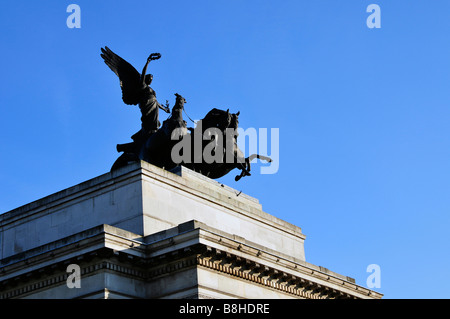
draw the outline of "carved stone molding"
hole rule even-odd
[[[78,242],[71,243],[61,248],[51,249],[39,255],[33,255],[32,263],[26,263],[29,259],[21,259],[0,269],[0,295],[0,299],[9,298],[20,298],[47,289],[66,284],[68,276],[66,269],[69,264],[78,264],[81,270],[81,278],[104,272],[114,273],[124,277],[129,277],[144,283],[148,283],[176,275],[176,273],[198,267],[229,276],[236,280],[243,280],[256,285],[298,298],[315,299],[327,299],[378,298],[372,291],[357,285],[343,276],[337,277],[323,268],[311,268],[307,265],[266,251],[245,241],[239,242],[232,237],[195,227],[190,230],[185,230],[171,237],[147,243],[121,237],[115,237],[107,231],[84,240],[83,246]],[[91,249],[93,243],[98,243],[103,236],[106,246]]]
[[[340,292],[336,290],[295,276],[268,266],[227,253],[225,254],[220,251],[209,247],[205,247],[205,254],[197,256],[197,262],[200,266],[245,280],[292,295],[307,299],[358,299],[358,297],[345,293]],[[213,252],[217,251],[217,255]]]

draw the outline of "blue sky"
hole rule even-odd
[[[260,163],[253,164],[253,175],[235,183],[233,172],[220,181],[260,200],[266,212],[301,227],[306,235],[306,261],[355,278],[358,284],[366,286],[367,265],[378,264],[381,269],[381,288],[375,289],[389,298],[450,298],[448,272],[450,268],[450,195],[450,73],[449,0],[424,1],[376,0],[252,1],[52,1],[41,1],[12,1],[3,4],[0,13],[1,67],[0,122],[2,154],[0,158],[0,212],[4,212],[107,172],[118,155],[114,145],[127,142],[140,126],[139,108],[123,105],[117,79],[100,58],[100,47],[107,45],[140,70],[151,52],[160,52],[163,58],[150,64],[149,70],[154,76],[153,86],[160,101],[174,103],[174,93],[180,93],[187,99],[186,110],[190,117],[200,119],[213,107],[240,111],[240,127],[279,128],[280,136],[279,171],[272,175],[259,174]],[[81,7],[81,29],[68,29],[66,7],[73,2]],[[368,29],[366,7],[373,2],[381,7],[381,29]]]

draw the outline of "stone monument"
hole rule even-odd
[[[0,215],[0,298],[253,298],[381,298],[381,294],[358,285],[352,278],[335,273],[325,268],[308,263],[305,258],[304,245],[305,236],[300,228],[264,212],[258,200],[244,194],[237,195],[237,191],[184,167],[179,167],[171,172],[142,161],[118,169]],[[79,287],[69,287],[70,265],[80,267]]]
[[[258,200],[213,180],[236,168],[242,171],[235,179],[250,175],[250,161],[256,157],[270,162],[270,158],[254,154],[245,158],[236,143],[237,134],[231,134],[232,140],[221,146],[219,136],[237,128],[239,112],[234,114],[213,108],[195,128],[188,128],[182,117],[186,100],[177,93],[171,117],[160,126],[158,119],[158,108],[170,112],[168,103],[163,107],[156,99],[156,93],[149,87],[154,76],[145,74],[149,63],[162,57],[157,53],[150,54],[141,75],[128,63],[106,47],[102,51],[103,60],[119,77],[125,104],[138,105],[142,112],[142,127],[132,138],[132,142],[118,145],[117,150],[123,153],[107,173],[0,215],[0,299],[17,298],[63,299],[82,298],[108,298],[223,299],[227,298],[274,299],[378,299],[383,295],[356,284],[354,279],[306,262],[304,247],[305,236],[300,228],[265,212]],[[183,155],[183,161],[175,163],[172,152],[175,142],[184,141],[195,148],[195,135],[213,128],[216,138],[207,141],[214,144],[216,151],[225,161],[196,160],[197,154]],[[201,141],[200,149],[204,150],[206,145]]]

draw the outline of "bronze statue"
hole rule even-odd
[[[255,158],[271,162],[271,158],[257,154],[253,154],[248,157],[244,157],[244,153],[239,148],[237,144],[238,130],[238,123],[239,112],[233,114],[228,111],[212,108],[203,119],[199,121],[194,129],[189,129],[190,133],[190,149],[195,151],[191,152],[191,157],[181,162],[180,164],[201,174],[211,178],[216,179],[224,176],[237,167],[242,172],[234,178],[237,181],[245,176],[250,176],[251,165],[250,162]],[[203,157],[206,147],[219,153],[219,159],[212,161],[208,161]],[[210,131],[219,132],[220,138],[196,140],[195,135],[201,136],[205,136],[205,132]],[[202,155],[195,152],[196,146],[200,142]],[[187,136],[182,137],[187,139]]]
[[[241,169],[241,173],[234,178],[237,182],[242,176],[250,176],[250,163],[255,157],[271,162],[271,158],[255,154],[245,158],[243,153],[237,146],[237,133],[239,112],[231,114],[229,110],[225,111],[214,108],[208,112],[204,119],[200,120],[195,128],[188,128],[182,114],[186,100],[180,95],[176,93],[176,101],[170,117],[164,121],[161,129],[159,119],[159,107],[170,114],[168,103],[164,107],[157,101],[155,92],[150,86],[153,76],[146,73],[150,61],[158,59],[162,56],[158,53],[153,53],[149,56],[141,74],[130,64],[106,47],[101,49],[101,56],[110,69],[119,77],[123,102],[129,105],[139,105],[142,114],[140,131],[132,136],[133,142],[125,144],[117,144],[117,151],[123,153],[114,163],[111,170],[117,169],[131,162],[142,160],[170,171],[177,166],[182,165],[211,178],[215,179],[225,175],[235,168]],[[174,150],[181,151],[182,155],[177,157]]]
[[[142,125],[141,130],[132,136],[133,143],[121,144],[117,146],[118,151],[137,152],[150,135],[156,132],[160,125],[159,118],[159,108],[170,114],[170,109],[166,106],[161,105],[157,100],[155,91],[150,86],[153,79],[153,74],[146,74],[150,61],[159,59],[162,55],[158,53],[153,53],[149,56],[141,74],[129,63],[105,46],[105,48],[101,48],[102,53],[101,56],[108,67],[119,77],[123,102],[128,105],[139,105],[142,114],[141,119]]]

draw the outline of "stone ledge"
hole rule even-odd
[[[236,194],[238,194],[244,198],[254,202],[255,204],[259,204],[259,200],[244,193],[242,193],[233,188],[214,180],[207,177],[201,174],[191,170],[183,166],[178,166],[173,169],[169,171],[179,176],[185,177],[192,176],[196,179],[202,180],[208,183],[211,183],[219,186],[230,193],[230,195],[234,195],[239,196]]]
[[[221,184],[216,181],[183,167],[179,167],[173,170],[173,173],[163,170],[145,162],[141,162],[142,172],[154,180],[177,187],[181,191],[205,199],[212,203],[235,211],[241,214],[258,221],[275,227],[291,234],[303,240],[306,238],[300,227],[292,224],[263,211],[261,205],[257,199],[243,193],[238,196],[239,192],[232,188]],[[222,195],[225,191],[228,195],[226,196]]]
[[[134,163],[112,172],[107,173],[50,195],[27,204],[0,215],[0,227],[4,227],[18,220],[27,218],[43,212],[50,212],[53,207],[60,207],[67,203],[92,193],[108,187],[122,183],[128,180],[140,180],[142,175],[146,175],[156,179],[161,182],[175,186],[184,192],[191,192],[196,196],[202,197],[217,205],[219,205],[236,210],[238,212],[247,214],[249,217],[275,225],[281,229],[287,230],[304,240],[306,236],[302,232],[300,227],[287,222],[263,211],[257,199],[236,190],[188,169],[184,167],[177,167],[170,172],[145,162],[141,161],[140,163]],[[223,192],[229,195],[224,197]]]
[[[101,189],[124,181],[135,176],[140,170],[140,165],[135,164],[124,167],[117,171],[104,174],[89,180],[39,199],[9,211],[2,214],[0,214],[0,227],[12,222],[17,219],[23,218],[41,211],[46,210],[53,206],[61,205],[62,203],[71,201],[77,198]]]
[[[112,235],[125,238],[141,244],[138,240],[141,236],[113,226],[103,224],[75,234],[50,243],[39,246],[26,251],[8,257],[0,260],[0,269],[9,265],[33,258],[49,252],[54,251],[73,244],[78,245],[82,240],[93,239],[100,235],[108,233]]]
[[[256,284],[301,298],[381,298],[382,295],[348,281],[347,277],[328,271],[324,273],[325,269],[303,262],[296,262],[263,250],[256,249],[245,242],[236,240],[233,235],[215,232],[211,227],[195,221],[190,221],[175,228],[149,236],[146,240],[136,235],[108,225],[103,225],[44,246],[15,259],[11,258],[8,265],[0,268],[0,274],[9,273],[9,276],[0,275],[0,283],[16,285],[22,282],[13,294],[9,288],[5,296],[16,297],[23,293],[30,293],[34,290],[26,287],[44,288],[61,283],[65,277],[52,272],[63,269],[70,263],[83,263],[94,258],[101,258],[98,262],[84,266],[84,274],[95,272],[103,269],[147,281],[166,276],[187,267],[199,266],[228,275],[240,280],[246,280]],[[31,278],[38,277],[43,273],[49,274],[46,278],[38,282],[26,284]],[[30,268],[26,261],[33,259],[34,269],[30,272]],[[100,236],[102,245],[93,245],[93,242],[99,242]],[[57,258],[47,259],[53,254]]]

